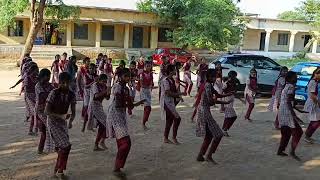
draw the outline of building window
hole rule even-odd
[[[74,27],[74,39],[80,39],[87,40],[88,38],[88,24],[76,24],[75,22]]]
[[[281,45],[288,45],[288,34],[284,33],[279,33],[278,36],[278,43],[276,44]]]
[[[172,37],[170,37],[170,32],[172,32],[172,29],[166,28],[159,28],[158,33],[158,41],[161,42],[172,42]],[[168,33],[169,31],[169,35]]]
[[[23,22],[22,20],[19,20],[15,21],[12,25],[8,27],[8,36],[23,36]]]
[[[114,41],[114,26],[112,25],[102,25],[101,32],[102,30],[101,34],[102,40],[110,41]]]

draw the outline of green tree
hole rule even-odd
[[[61,20],[66,19],[71,17],[75,18],[79,17],[80,13],[80,7],[74,7],[65,5],[62,0],[4,0],[0,0],[0,29],[2,30],[7,27],[11,25],[14,21],[15,16],[21,13],[26,13],[30,14],[31,25],[28,36],[26,40],[24,50],[21,56],[22,58],[26,54],[31,53],[34,43],[36,36],[38,32],[42,26],[44,21],[44,17],[46,17],[52,21],[58,22]]]
[[[299,11],[287,11],[280,13],[277,17],[278,19],[289,20],[306,20],[306,17],[304,13]]]
[[[301,5],[300,7],[295,8],[295,10],[293,11],[281,13],[278,17],[282,19],[295,20],[304,20],[306,21],[316,29],[320,29],[320,0],[305,0]],[[315,40],[320,40],[320,34],[319,32],[311,31],[310,34],[312,35],[312,39],[309,40],[301,54],[304,55],[309,51],[310,47]]]
[[[168,37],[172,37],[172,39],[177,46],[183,47],[187,46],[201,48],[207,48],[211,50],[226,50],[229,45],[237,45],[241,39],[241,35],[245,26],[244,19],[241,18],[241,14],[234,1],[230,0],[142,0],[137,5],[138,9],[143,11],[154,12],[160,17],[159,24],[169,24],[173,26],[173,31],[167,33]]]

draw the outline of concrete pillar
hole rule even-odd
[[[100,47],[101,45],[101,24],[102,23],[98,22],[96,24],[96,37],[95,42],[96,40],[95,44],[95,47]]]
[[[151,26],[151,30],[150,41],[150,49],[156,49],[158,46],[158,27],[155,26]]]
[[[295,36],[298,32],[296,31],[291,31],[290,39],[289,44],[289,52],[293,52],[294,50]]]
[[[124,37],[124,49],[128,49],[129,48],[130,38],[130,24],[125,24]]]
[[[273,30],[269,29],[266,29],[265,45],[264,50],[266,52],[268,52],[269,51],[270,37]]]
[[[318,43],[319,42],[315,39],[313,42],[312,51],[312,53],[317,53]]]
[[[70,22],[67,23],[66,34],[66,43],[67,47],[71,47],[72,45],[72,23]]]

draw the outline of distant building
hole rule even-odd
[[[242,45],[242,51],[254,53],[258,54],[262,54],[270,56],[280,54],[289,56],[303,50],[305,46],[311,38],[310,32],[316,31],[313,27],[306,22],[302,21],[291,21],[275,19],[270,19],[254,17],[251,17],[244,34]],[[310,49],[310,53],[316,53],[320,52],[320,49],[317,41],[314,41]]]
[[[38,36],[36,44],[59,45],[68,47],[77,46],[125,48],[149,48],[153,49],[159,47],[164,47],[173,46],[172,42],[165,36],[168,29],[168,27],[158,25],[158,19],[156,15],[151,13],[145,13],[133,10],[116,9],[93,7],[81,7],[81,12],[79,21],[65,20],[58,26],[50,23],[49,19],[46,19],[41,31]],[[18,44],[24,44],[26,40],[30,27],[30,20],[28,12],[18,15],[13,26],[0,33],[0,44],[7,44],[11,45]],[[53,34],[56,38],[51,40]],[[42,35],[45,40],[41,41]]]
[[[35,44],[57,45],[67,47],[92,47],[117,48],[128,49],[133,48],[154,49],[158,47],[171,47],[175,45],[166,37],[166,32],[171,28],[165,25],[159,25],[158,16],[152,13],[145,13],[134,10],[118,9],[91,7],[81,7],[81,12],[79,21],[67,20],[58,25],[50,24],[50,20],[46,19],[42,30],[38,33],[38,37]],[[249,21],[247,25],[241,47],[241,51],[257,54],[261,54],[272,57],[287,56],[292,56],[297,52],[301,51],[311,38],[310,31],[316,30],[306,22],[300,21],[290,21],[274,19],[259,18],[257,14],[248,14]],[[30,27],[29,13],[24,13],[17,16],[13,26],[0,33],[0,44],[12,45],[23,44],[25,43]],[[320,52],[320,49],[316,40],[310,49],[310,52],[315,53]],[[56,35],[56,39],[51,38]]]

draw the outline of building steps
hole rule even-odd
[[[34,46],[32,51],[31,53],[31,57],[36,60],[54,60],[54,57],[58,54],[62,55],[65,51],[70,57],[72,54],[72,48],[61,46]]]

